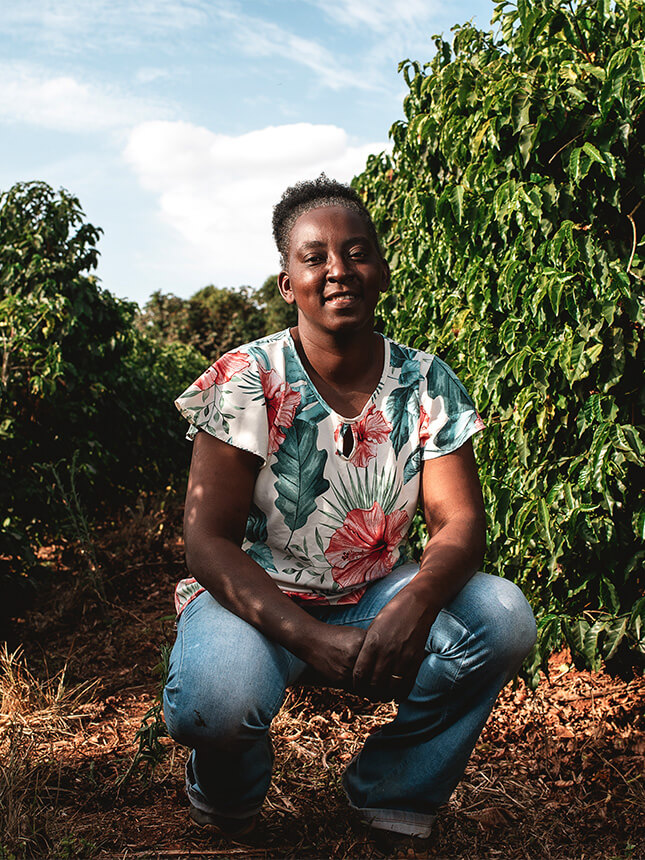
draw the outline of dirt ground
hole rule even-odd
[[[339,782],[343,769],[367,735],[393,714],[395,708],[333,691],[293,689],[272,729],[276,758],[273,783],[256,830],[239,844],[189,822],[183,786],[183,769],[187,751],[160,734],[161,724],[149,715],[147,732],[140,731],[143,716],[155,705],[161,645],[173,639],[172,587],[183,571],[177,511],[143,503],[96,533],[94,547],[43,550],[43,560],[52,564],[53,590],[41,593],[35,609],[14,624],[1,666],[2,712],[0,719],[0,859],[31,857],[160,858],[336,858],[385,857],[494,858],[645,858],[645,679],[636,675],[622,679],[575,669],[566,652],[553,657],[550,674],[533,693],[519,683],[505,688],[472,756],[464,778],[436,822],[432,836],[426,843],[392,845],[359,823],[348,808]],[[107,595],[103,602],[88,588],[87,566],[96,563]]]

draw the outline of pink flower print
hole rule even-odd
[[[446,423],[448,416],[445,410],[444,402],[442,397],[438,397],[431,400],[431,412],[427,413],[421,404],[420,409],[419,440],[420,447],[424,447],[427,444],[431,437],[436,435]],[[475,433],[485,428],[485,425],[480,415],[475,412],[475,421],[473,427]]]
[[[332,576],[341,586],[346,587],[381,578],[389,573],[398,557],[398,547],[407,532],[408,516],[404,511],[395,511],[386,516],[378,502],[375,502],[369,510],[355,509],[348,513],[342,527],[333,534],[325,554],[332,567]]]
[[[421,404],[420,409],[419,441],[420,446],[424,448],[430,437],[430,429],[429,431],[430,418],[429,414],[425,410]]]
[[[261,381],[266,403],[269,430],[268,453],[275,453],[285,438],[284,431],[292,426],[297,408],[301,399],[300,393],[294,391],[288,383],[282,379],[274,369],[267,371],[260,367]]]
[[[372,458],[376,456],[376,446],[380,443],[385,442],[392,429],[392,427],[381,412],[372,405],[364,417],[354,425],[355,451],[353,457],[353,463],[358,467],[365,467]]]
[[[352,463],[358,467],[365,467],[376,454],[376,446],[380,443],[385,442],[392,429],[392,427],[383,414],[372,405],[364,417],[353,424],[354,448],[352,455]],[[334,436],[338,448],[341,430],[344,425],[340,424],[336,429]]]
[[[220,358],[197,379],[194,385],[201,390],[205,390],[209,388],[214,384],[222,384],[230,381],[231,378],[250,366],[249,356],[242,352],[238,351],[228,353]]]

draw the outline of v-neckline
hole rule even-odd
[[[297,349],[291,331],[287,329],[289,342],[299,366],[307,381],[313,390],[318,400],[324,408],[342,424],[354,424],[361,420],[367,412],[385,383],[390,361],[390,346],[388,338],[377,332],[382,339],[384,348],[383,351],[383,365],[380,377],[374,389],[366,401],[360,413],[354,417],[348,417],[344,416],[335,410],[324,398],[318,389],[305,368]]]

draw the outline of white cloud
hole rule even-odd
[[[160,213],[193,247],[196,254],[209,264],[213,282],[223,285],[250,284],[257,286],[271,273],[277,271],[277,254],[271,237],[271,209],[287,186],[301,179],[315,178],[322,171],[342,181],[348,181],[363,169],[368,155],[387,148],[383,142],[353,146],[343,129],[330,125],[297,124],[269,127],[233,137],[183,122],[145,122],[131,132],[124,156],[144,188],[158,196]]]
[[[135,3],[130,0],[31,0],[27,2],[9,2],[4,3],[0,20],[0,31],[43,46],[53,51],[77,54],[85,52],[108,40],[112,46],[134,46],[152,37],[178,33],[203,26],[208,19],[209,0],[139,0]]]
[[[102,52],[107,44],[113,49],[129,52],[155,43],[165,56],[172,53],[185,37],[194,38],[196,33],[212,44],[215,50],[235,45],[244,55],[254,57],[278,57],[306,68],[315,74],[322,85],[337,90],[347,86],[362,89],[374,89],[373,83],[343,63],[338,54],[314,39],[301,37],[289,28],[264,17],[252,15],[245,11],[245,4],[229,0],[140,0],[136,3],[126,0],[31,0],[27,2],[11,4],[7,14],[0,17],[0,33],[4,32],[29,44],[36,44],[53,53],[76,57],[95,51]],[[139,82],[148,83],[146,68],[139,75]]]
[[[61,131],[88,133],[131,125],[153,115],[167,115],[167,111],[143,101],[86,82],[82,82],[69,75],[56,75],[24,65],[20,66],[5,64],[0,66],[0,78],[3,82],[0,92],[0,120],[16,123],[24,123]]]
[[[373,82],[367,77],[344,65],[336,52],[331,51],[316,41],[303,38],[270,21],[246,15],[238,11],[220,10],[219,15],[231,28],[231,35],[243,53],[249,56],[260,57],[275,56],[306,67],[316,74],[321,84],[335,90],[348,87],[366,90],[376,89]]]
[[[379,33],[390,33],[394,31],[409,30],[434,18],[444,4],[431,0],[308,0],[336,23],[344,27],[365,27]]]
[[[170,72],[166,69],[154,67],[142,67],[136,71],[136,78],[137,83],[145,84],[149,84],[162,79],[170,77]]]

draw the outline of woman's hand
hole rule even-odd
[[[406,698],[413,686],[420,666],[426,654],[425,648],[430,628],[436,614],[410,596],[403,589],[379,612],[367,631],[353,671],[353,681],[356,691],[372,699],[388,701],[392,699],[401,700]]]
[[[353,691],[353,674],[356,661],[363,645],[366,634],[365,630],[351,626],[340,626],[321,622],[321,627],[319,635],[311,648],[311,653],[304,656],[309,666],[313,669],[317,679],[330,686]]]

